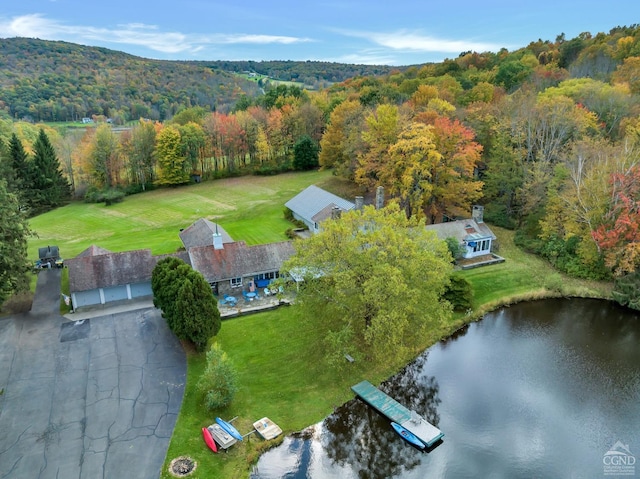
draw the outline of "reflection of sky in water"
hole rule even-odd
[[[431,419],[445,434],[444,442],[427,455],[404,443],[391,429],[387,421],[358,400],[350,401],[316,427],[311,440],[287,438],[282,446],[269,451],[259,461],[254,478],[372,478],[473,477],[496,478],[563,477],[586,478],[603,476],[602,455],[618,440],[629,445],[631,452],[640,458],[640,320],[638,316],[604,302],[588,300],[551,300],[523,304],[501,310],[468,327],[465,333],[435,346],[413,363],[380,387],[402,403]]]

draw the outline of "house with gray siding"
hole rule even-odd
[[[320,231],[322,222],[334,215],[336,211],[340,212],[349,211],[355,208],[355,203],[351,202],[324,190],[314,185],[311,185],[294,197],[285,203],[285,206],[291,210],[295,219],[304,222],[308,229],[315,234]]]

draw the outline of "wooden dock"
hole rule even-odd
[[[401,425],[415,435],[429,448],[445,436],[439,429],[428,422],[414,411],[413,413],[404,406],[365,380],[351,387],[354,393],[369,405],[392,421]]]

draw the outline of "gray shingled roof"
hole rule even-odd
[[[465,241],[474,241],[491,238],[495,241],[496,237],[485,222],[479,223],[472,219],[464,219],[450,222],[428,225],[426,226],[426,230],[435,231],[439,239],[445,240],[450,237],[456,238],[461,244]]]
[[[355,205],[353,202],[343,199],[314,185],[311,185],[294,197],[285,203],[285,206],[302,218],[312,223],[315,216],[329,206],[337,206],[344,211],[348,211],[354,209]]]
[[[86,249],[79,254],[78,257],[93,256],[101,255],[105,254],[109,254],[112,252],[108,250],[95,245],[91,245]]]
[[[216,250],[213,246],[191,248],[189,251],[192,267],[201,272],[208,282],[215,282],[280,270],[283,263],[293,255],[295,251],[291,241],[250,246],[241,241],[223,245],[223,249]]]
[[[144,283],[150,281],[153,269],[158,261],[168,256],[176,256],[189,264],[189,258],[186,252],[169,255],[152,256],[150,249],[129,251],[118,253],[101,253],[102,248],[92,246],[76,257],[65,261],[65,265],[69,271],[69,287],[71,293],[128,284]],[[90,254],[95,248],[100,254]]]
[[[233,240],[230,236],[221,226],[206,219],[199,219],[194,223],[179,233],[179,234],[184,246],[187,250],[194,247],[213,245],[213,235],[216,231],[216,227],[222,238],[223,244],[233,242]]]

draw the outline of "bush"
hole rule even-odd
[[[227,355],[221,349],[218,344],[213,344],[206,356],[206,368],[199,380],[197,388],[204,396],[204,404],[207,409],[212,410],[223,408],[229,405],[232,401],[238,389],[237,384],[237,374]]]
[[[454,262],[458,259],[462,258],[465,252],[466,252],[466,248],[462,245],[461,245],[457,239],[452,237],[447,237],[445,241],[450,252]]]
[[[472,308],[473,298],[473,286],[467,279],[458,274],[453,274],[450,279],[450,282],[445,291],[444,297],[453,307],[457,311],[464,311]]]
[[[88,203],[100,203],[104,202],[108,206],[112,204],[117,203],[123,200],[126,195],[124,191],[114,188],[107,189],[105,190],[101,190],[94,188],[89,188],[85,194],[84,201]]]

